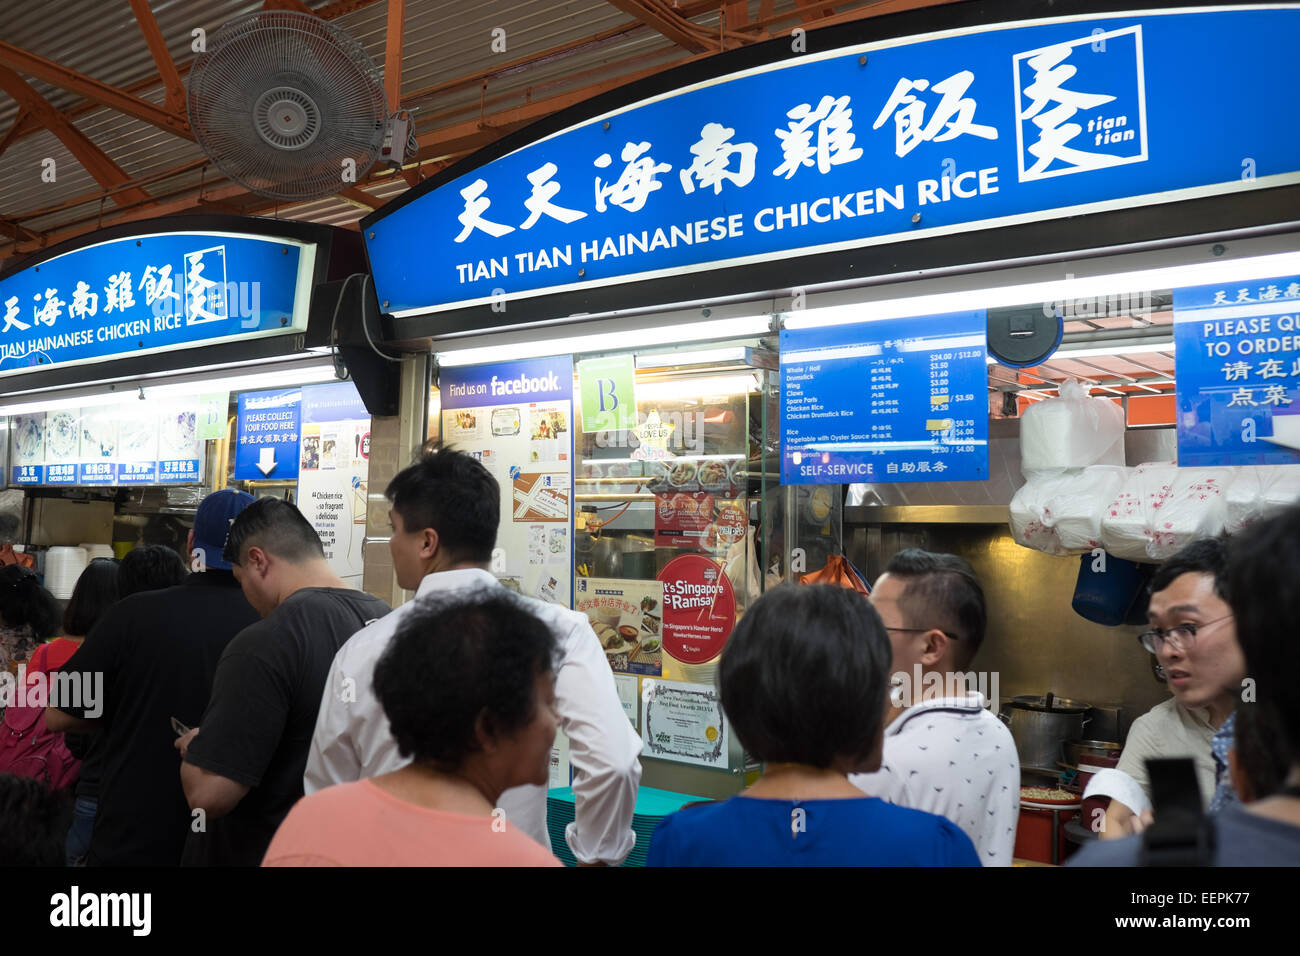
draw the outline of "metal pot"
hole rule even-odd
[[[1015,741],[1022,768],[1054,771],[1062,760],[1064,743],[1082,739],[1088,705],[1078,701],[1056,698],[1049,693],[1045,698],[1029,697],[1013,698],[999,715],[1008,726]]]

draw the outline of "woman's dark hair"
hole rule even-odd
[[[120,561],[119,568],[118,588],[121,599],[143,591],[163,589],[182,583],[189,575],[182,557],[171,548],[161,545],[142,545],[133,549]]]
[[[1234,614],[1237,639],[1242,648],[1247,666],[1247,675],[1255,681],[1256,700],[1272,708],[1285,737],[1287,761],[1300,766],[1300,690],[1294,676],[1300,668],[1300,645],[1291,635],[1300,613],[1300,503],[1262,517],[1230,544],[1227,574],[1229,601]]]
[[[493,735],[508,736],[529,724],[537,712],[535,677],[555,670],[556,641],[549,627],[512,596],[478,592],[451,592],[418,599],[375,668],[374,690],[388,718],[401,755],[445,772],[456,771],[479,746],[475,726],[481,714],[487,730]]]
[[[50,791],[37,779],[0,773],[0,866],[37,866],[48,867],[64,865],[66,836],[71,819],[71,807],[68,799],[58,793]]]
[[[0,619],[6,627],[13,628],[30,627],[35,637],[43,641],[56,636],[59,630],[61,614],[55,598],[40,584],[35,572],[18,565],[10,565],[0,568]]]
[[[791,762],[828,770],[840,761],[858,763],[874,754],[881,737],[891,651],[884,625],[868,600],[852,590],[829,586],[782,585],[769,590],[749,607],[723,649],[718,674],[721,704],[745,750],[765,762]]]
[[[96,558],[89,562],[78,578],[62,619],[63,633],[68,636],[85,637],[105,611],[119,599],[119,568],[116,560],[111,558]]]
[[[1278,744],[1286,738],[1276,711],[1264,702],[1239,702],[1235,711],[1233,744],[1239,762],[1252,788],[1251,798],[1256,800],[1271,796],[1279,791],[1285,783],[1290,770],[1290,763],[1285,750]]]
[[[406,531],[411,532],[432,528],[438,532],[441,547],[460,560],[484,563],[490,560],[496,539],[500,514],[500,493],[497,481],[482,463],[469,455],[433,444],[427,447],[413,464],[399,472],[386,487],[385,494],[398,514]]]

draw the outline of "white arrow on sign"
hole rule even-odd
[[[275,455],[275,449],[270,447],[264,447],[260,449],[259,458],[256,464],[265,477],[270,474],[276,466]]]

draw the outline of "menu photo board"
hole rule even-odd
[[[1300,327],[1300,275],[1174,289],[1174,325],[1178,412],[1177,423],[1178,463],[1181,467],[1300,464]]]
[[[326,560],[334,573],[351,586],[361,588],[363,568],[363,544],[365,536],[370,445],[370,418],[353,382],[340,382],[302,388],[301,425],[297,500],[300,508],[321,539]]]
[[[575,609],[587,615],[613,670],[621,673],[659,675],[662,671],[663,623],[663,584],[658,581],[606,579],[579,577],[576,582]]]
[[[61,409],[16,416],[10,422],[12,449],[10,478],[12,485],[117,486],[199,483],[203,478],[204,442],[196,432],[201,400],[197,397],[143,403],[138,401],[81,409]]]
[[[781,405],[781,484],[931,481],[980,481],[988,478],[987,319],[983,310],[784,331],[780,335]]]
[[[476,366],[442,369],[439,381],[443,442],[478,459],[495,476],[501,491],[501,517],[492,571],[504,585],[521,593],[569,607],[572,592],[573,462],[573,364],[569,356]]]

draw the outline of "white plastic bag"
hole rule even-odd
[[[1239,468],[1225,494],[1225,530],[1231,534],[1237,533],[1271,511],[1300,501],[1300,467],[1283,465],[1273,466],[1250,466]]]
[[[1102,521],[1101,544],[1111,555],[1140,562],[1163,561],[1196,538],[1219,535],[1224,529],[1228,488],[1237,477],[1236,470],[1229,468],[1179,468],[1172,463],[1148,463],[1133,469],[1115,497]]]
[[[1127,476],[1125,469],[1115,466],[1095,466],[1054,476],[1037,476],[1032,478],[1017,492],[1010,505],[1012,537],[1021,545],[1057,555],[1086,553],[1100,546],[1101,518]]]
[[[1120,407],[1107,399],[1090,398],[1082,384],[1071,380],[1060,386],[1060,398],[1039,401],[1025,411],[1020,420],[1021,469],[1027,478],[1037,474],[1056,474],[1068,469],[1080,469],[1095,465],[1124,465],[1124,413]]]

